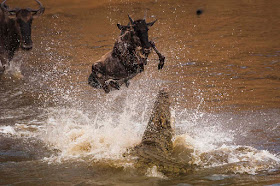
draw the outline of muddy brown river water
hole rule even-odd
[[[117,1],[113,0],[98,1],[94,0],[42,0],[46,10],[44,15],[33,21],[32,34],[34,46],[31,52],[18,51],[6,72],[0,78],[0,185],[179,185],[271,185],[276,186],[280,183],[280,1],[276,0],[202,0],[146,0],[142,1],[124,0]],[[119,34],[117,23],[126,25],[128,21],[127,14],[136,19],[142,18],[146,12],[148,21],[158,20],[149,31],[149,36],[167,59],[163,70],[157,71],[158,57],[154,52],[150,57],[144,72],[138,75],[132,80],[129,88],[124,87],[108,94],[88,86],[87,79],[90,73],[92,63],[110,50]],[[134,168],[133,161],[122,156],[128,149],[139,143],[148,121],[157,92],[163,88],[169,91],[172,104],[172,116],[175,123],[176,139],[183,141],[187,147],[194,149],[191,162],[199,167],[190,174],[169,176],[164,175],[153,166],[143,173]],[[36,7],[36,2],[23,0],[7,0],[10,7]],[[195,14],[198,9],[203,11],[201,15]]]

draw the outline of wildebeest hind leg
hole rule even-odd
[[[124,81],[124,82],[127,88],[129,87],[130,83],[128,79],[127,79],[125,80]]]

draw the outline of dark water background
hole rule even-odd
[[[32,36],[35,47],[28,53],[21,51],[17,53],[8,70],[0,79],[0,184],[31,185],[265,185],[280,184],[280,134],[280,11],[280,1],[227,0],[201,1],[178,0],[132,1],[79,1],[42,1],[46,8],[45,14],[33,22]],[[196,150],[192,161],[201,167],[192,174],[170,177],[166,177],[154,169],[148,170],[144,175],[134,169],[132,163],[122,157],[123,152],[139,142],[148,120],[154,99],[158,91],[164,87],[169,91],[172,99],[172,110],[177,137],[185,140],[187,144]],[[149,32],[151,38],[166,57],[166,64],[161,71],[157,70],[158,56],[152,54],[144,72],[133,79],[129,88],[124,87],[107,95],[99,90],[95,90],[87,85],[87,79],[93,62],[110,50],[119,34],[116,23],[127,25],[128,21],[127,13],[135,19],[142,18],[146,11],[148,21],[158,20]],[[35,2],[17,1],[12,0],[7,3],[12,7],[21,7],[36,6]],[[200,16],[195,13],[198,9],[204,10]]]

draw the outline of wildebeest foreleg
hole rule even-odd
[[[0,75],[4,73],[5,70],[5,66],[2,66],[0,63]]]
[[[5,69],[5,64],[4,60],[6,60],[4,58],[0,56],[0,74],[4,73]]]
[[[165,56],[160,53],[156,47],[154,42],[152,41],[150,41],[150,43],[152,47],[157,54],[159,58],[159,62],[160,61],[158,65],[158,68],[159,70],[163,68],[165,60]]]

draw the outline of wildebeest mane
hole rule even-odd
[[[145,63],[146,57],[141,53],[142,49],[140,40],[135,34],[133,29],[128,29],[125,31],[121,31],[124,33],[123,34],[119,36],[118,40],[115,43],[113,49],[113,55],[119,59],[128,72],[132,73],[136,73],[138,70],[142,71],[143,69],[143,64]]]

